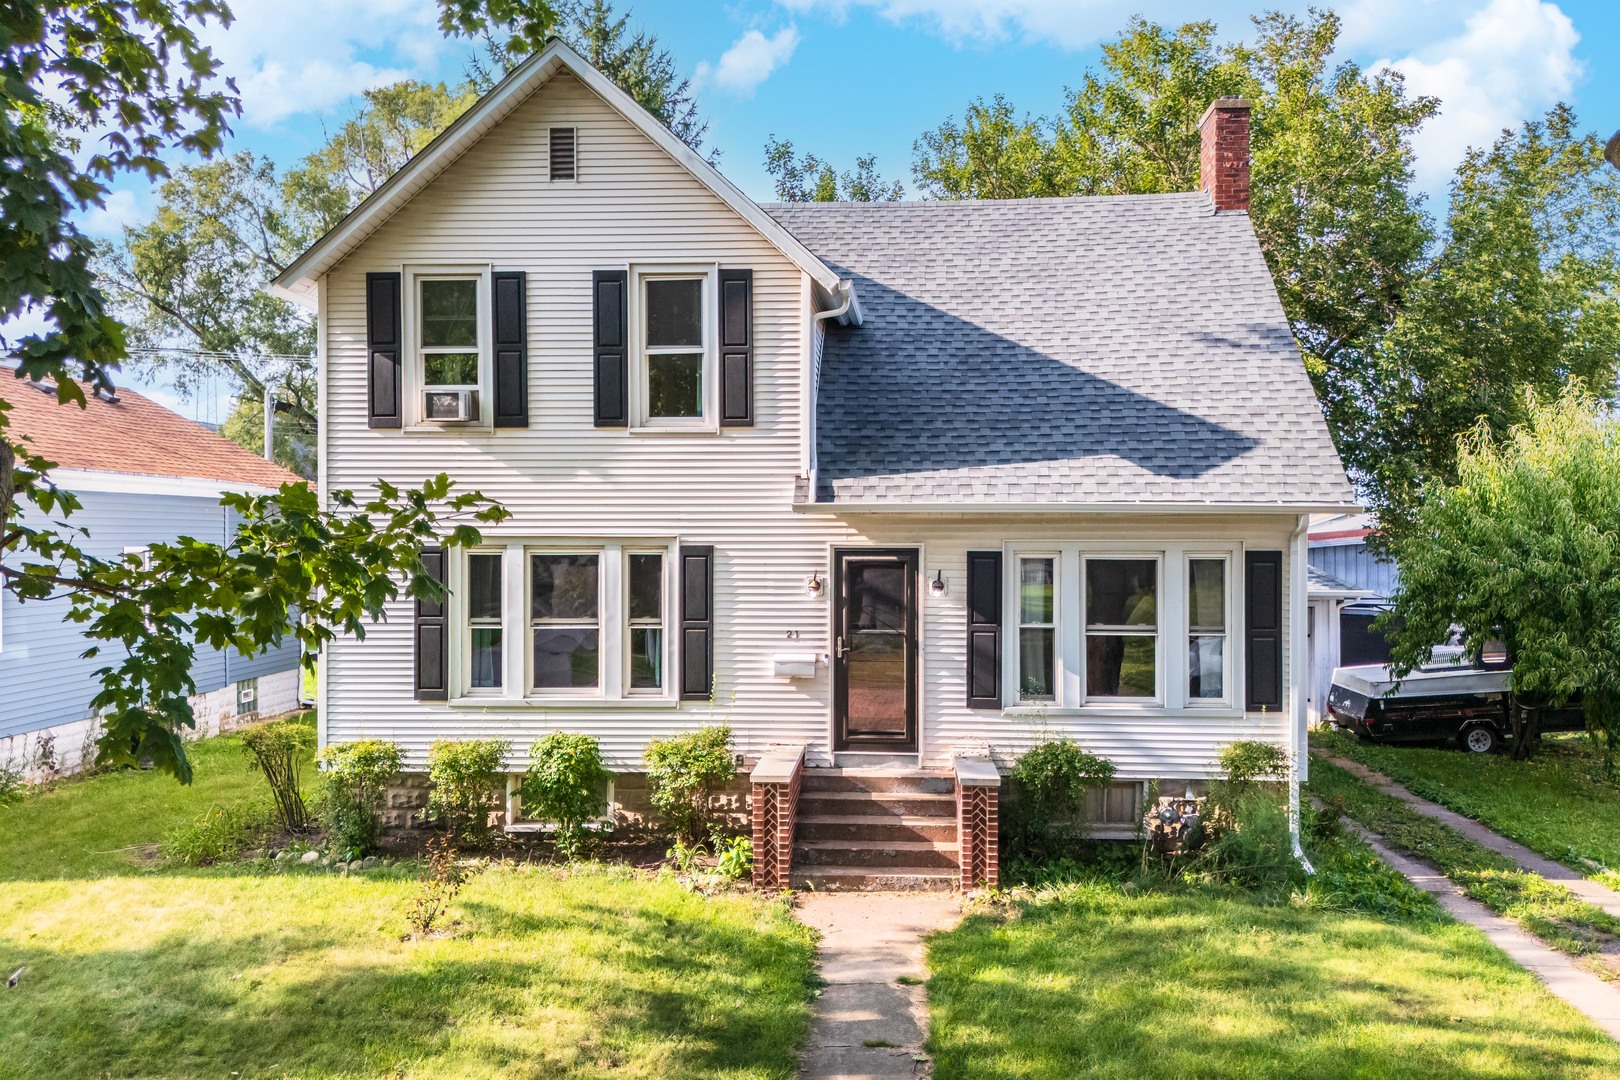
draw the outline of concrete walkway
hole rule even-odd
[[[1460,922],[1475,927],[1513,960],[1545,984],[1552,993],[1575,1007],[1611,1037],[1620,1040],[1620,989],[1577,966],[1569,956],[1551,949],[1507,919],[1490,912],[1486,907],[1464,896],[1459,888],[1443,875],[1417,860],[1387,848],[1376,835],[1346,818],[1344,825],[1367,842],[1380,857],[1419,888],[1435,896],[1443,909]]]
[[[1620,917],[1620,894],[1495,832],[1478,822],[1416,795],[1381,773],[1346,758],[1313,749],[1312,754],[1366,781],[1385,794],[1396,798],[1414,810],[1448,826],[1475,842],[1512,860],[1522,869],[1564,886],[1582,900],[1616,917]]]
[[[820,974],[826,985],[817,1002],[809,1044],[802,1063],[802,1076],[816,1080],[863,1080],[867,1078],[930,1077],[931,1066],[921,1049],[927,1033],[927,1015],[923,937],[954,925],[960,916],[960,899],[949,893],[801,893],[798,910],[799,919],[822,933],[819,955]],[[898,982],[903,975],[918,981],[909,985]]]

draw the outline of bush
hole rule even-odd
[[[600,744],[593,736],[556,731],[535,742],[531,749],[529,766],[522,783],[522,801],[528,817],[555,824],[555,842],[558,853],[571,861],[583,855],[586,837],[585,824],[597,817],[602,808],[602,790],[613,774],[603,766]]]
[[[215,804],[193,821],[170,828],[159,846],[159,856],[172,864],[195,867],[236,859],[245,851],[264,842],[275,828],[276,813],[269,805],[255,804],[222,806]]]
[[[1071,854],[1085,834],[1085,799],[1088,791],[1106,786],[1115,777],[1115,765],[1106,759],[1087,752],[1069,737],[1058,737],[1038,743],[1019,758],[1009,775],[1014,790],[1004,811],[1009,861],[1041,862]]]
[[[715,837],[715,847],[717,859],[716,872],[723,878],[733,881],[741,880],[751,877],[754,860],[754,854],[750,836],[737,836],[727,840],[719,837]]]
[[[732,753],[732,729],[722,725],[707,727],[665,740],[654,740],[649,744],[645,757],[652,804],[670,831],[678,840],[694,840],[708,833],[710,800],[715,792],[734,779],[736,773]]]
[[[326,777],[315,811],[337,853],[347,860],[375,853],[381,831],[381,817],[387,783],[400,770],[402,754],[397,744],[377,739],[328,745],[318,756]]]
[[[428,800],[428,815],[444,826],[456,845],[474,849],[489,845],[493,837],[488,821],[490,811],[496,805],[502,786],[503,760],[509,748],[507,740],[480,740],[452,741],[443,740],[432,743],[429,755],[429,779],[432,785]]]
[[[1290,763],[1286,752],[1272,744],[1255,741],[1239,741],[1224,748],[1217,761],[1224,778],[1211,782],[1204,806],[1203,823],[1207,839],[1188,863],[1187,872],[1211,883],[1274,897],[1303,882],[1303,870],[1293,854],[1285,781]]]
[[[28,786],[26,778],[23,773],[8,766],[0,766],[0,807],[6,806],[16,802],[20,802],[28,794]]]
[[[246,729],[240,737],[251,755],[254,766],[264,774],[274,799],[277,819],[289,831],[302,831],[308,826],[308,814],[301,792],[302,770],[306,759],[316,743],[316,733],[311,726],[296,719],[288,719],[257,725]]]

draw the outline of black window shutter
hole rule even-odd
[[[753,271],[749,269],[724,269],[719,272],[721,340],[720,344],[721,426],[752,426],[754,422],[753,401],[753,349],[751,312]]]
[[[679,550],[681,623],[680,698],[690,700],[708,700],[713,692],[713,583],[714,548],[709,546],[682,545]]]
[[[1002,708],[1000,674],[1001,656],[1002,554],[998,551],[968,551],[967,557],[967,705],[971,708]]]
[[[522,271],[497,271],[492,275],[494,336],[494,427],[527,427],[529,422],[526,332],[526,274]]]
[[[1250,711],[1279,711],[1283,706],[1283,656],[1282,635],[1283,617],[1282,588],[1283,554],[1280,550],[1246,551],[1245,562],[1246,708]]]
[[[401,297],[401,274],[397,272],[375,272],[366,274],[367,342],[368,346],[368,426],[372,428],[398,428],[402,426],[401,391],[402,352]]]
[[[628,427],[627,375],[627,271],[593,271],[593,343],[595,398],[595,427]]]
[[[417,598],[415,620],[415,699],[422,701],[448,701],[448,630],[444,598],[435,602]],[[446,552],[441,548],[426,548],[421,553],[421,560],[427,576],[443,585],[447,583],[446,568]]]

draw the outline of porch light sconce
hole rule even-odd
[[[805,580],[805,594],[811,598],[819,598],[825,593],[825,582],[820,578],[818,573],[814,572]]]
[[[930,582],[928,587],[930,597],[935,598],[939,598],[944,597],[947,593],[948,587],[942,575],[942,569],[936,572],[936,577]]]

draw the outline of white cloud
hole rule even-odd
[[[209,26],[202,35],[220,62],[222,74],[236,78],[243,113],[233,126],[266,128],[299,113],[318,112],[345,102],[364,89],[411,77],[427,77],[443,57],[455,51],[472,52],[471,41],[445,41],[436,29],[436,5],[411,0],[237,0],[231,5],[236,18],[229,27]]]
[[[1417,182],[1425,190],[1440,191],[1467,148],[1489,146],[1504,128],[1514,128],[1572,93],[1584,69],[1572,53],[1580,38],[1571,21],[1556,4],[1538,0],[1494,0],[1467,19],[1462,33],[1398,58],[1377,61],[1371,68],[1389,67],[1403,72],[1411,93],[1432,95],[1441,99],[1441,111],[1415,138]]]
[[[137,224],[145,219],[147,212],[146,204],[149,200],[145,196],[151,194],[151,189],[141,192],[125,188],[111,190],[102,207],[88,210],[78,222],[80,228],[86,233],[93,236],[114,237],[121,235],[125,226]]]
[[[700,86],[711,84],[738,96],[748,96],[775,71],[787,63],[801,39],[796,27],[788,26],[768,38],[758,29],[749,30],[726,50],[715,65],[711,65],[706,61],[699,63],[694,74],[694,82]]]

